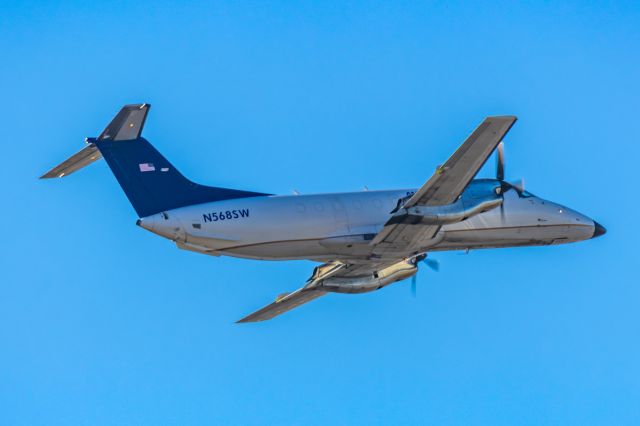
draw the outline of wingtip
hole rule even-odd
[[[62,173],[58,175],[53,174],[52,171],[50,171],[46,173],[37,178],[40,180],[57,178],[61,178],[67,175],[64,173]]]
[[[493,116],[488,116],[487,119],[501,119],[517,121],[518,117],[514,115],[495,115]]]
[[[254,322],[258,322],[259,321],[249,319],[246,317],[241,319],[240,319],[236,321],[235,320],[235,324],[241,324]]]
[[[123,108],[137,108],[139,109],[148,108],[152,107],[150,103],[143,102],[141,103],[135,103],[123,105],[122,109]]]

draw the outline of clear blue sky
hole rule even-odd
[[[413,424],[464,425],[631,425],[640,419],[640,292],[638,274],[637,174],[640,149],[640,5],[636,2],[460,2],[176,2],[142,0],[135,2],[4,2],[0,10],[0,102],[3,242],[0,246],[0,425]],[[418,297],[413,299],[407,281],[361,297],[330,295],[269,323],[239,326],[232,322],[304,282],[313,266],[310,262],[261,262],[203,256],[178,250],[170,243],[135,226],[136,215],[103,161],[61,181],[37,181],[40,174],[81,147],[85,136],[96,136],[124,103],[153,103],[145,134],[180,170],[196,181],[235,188],[285,194],[419,186],[487,114],[516,114],[521,118],[507,138],[507,174],[513,181],[525,176],[528,190],[594,217],[609,229],[605,238],[564,246],[437,254],[442,272],[420,271]]]

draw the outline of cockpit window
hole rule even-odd
[[[520,198],[526,198],[535,197],[535,195],[525,190],[521,190],[518,186],[513,185],[507,182],[502,181],[500,187],[495,188],[495,192],[498,194],[502,193],[500,192],[505,192],[512,189],[515,190]]]
[[[518,193],[519,197],[524,198],[536,197],[535,196],[535,195],[525,190],[521,191],[516,188],[516,190]]]

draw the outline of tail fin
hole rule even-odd
[[[149,104],[125,105],[107,127],[96,140],[112,139],[110,140],[131,140],[139,138],[150,106]],[[57,178],[61,178],[67,176],[80,169],[85,167],[103,157],[95,144],[96,138],[85,138],[87,146],[60,164],[56,166],[40,177],[40,179]]]
[[[89,164],[103,156],[139,216],[144,217],[164,211],[195,204],[229,199],[269,195],[267,194],[199,185],[187,179],[146,140],[140,136],[150,107],[150,104],[125,105],[97,139],[87,139],[89,145],[79,152],[45,174],[41,178],[63,177]]]

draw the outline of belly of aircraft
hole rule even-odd
[[[542,225],[540,226],[516,226],[508,227],[443,230],[444,238],[437,244],[431,247],[426,247],[424,251],[438,251],[511,247],[549,245],[566,243],[587,238],[591,230],[589,226],[563,225]],[[320,260],[330,258],[341,258],[348,259],[367,258],[370,251],[368,242],[338,244],[332,245],[324,243],[322,239],[306,239],[304,240],[293,240],[265,242],[226,248],[222,253],[231,256],[258,259],[282,260],[289,259],[305,259]]]

